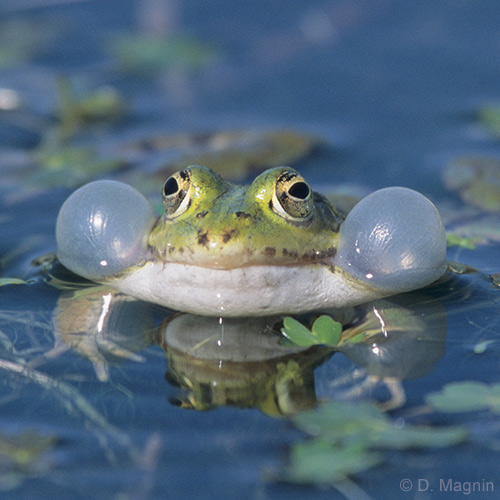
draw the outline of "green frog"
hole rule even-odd
[[[211,316],[226,317],[300,313],[355,305],[379,298],[423,287],[438,279],[446,270],[446,236],[438,211],[428,199],[411,189],[395,187],[378,190],[361,200],[347,215],[315,191],[297,171],[289,167],[278,167],[263,172],[247,187],[228,182],[208,167],[191,166],[168,177],[163,187],[162,196],[164,213],[158,217],[149,201],[131,186],[115,181],[95,181],[76,190],[62,206],[56,225],[57,255],[60,262],[72,271],[88,279],[111,286],[131,296],[182,311]]]

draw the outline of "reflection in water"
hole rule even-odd
[[[269,415],[292,414],[313,407],[316,402],[315,368],[339,351],[364,371],[370,380],[385,381],[393,390],[394,401],[387,406],[404,403],[404,395],[400,391],[400,381],[424,376],[431,371],[434,363],[444,355],[447,327],[445,311],[439,299],[420,292],[402,295],[386,300],[380,300],[352,309],[338,311],[333,316],[344,324],[343,339],[349,339],[364,334],[365,341],[358,343],[343,342],[339,348],[320,346],[308,348],[283,345],[280,331],[284,317],[225,319],[204,317],[181,313],[168,316],[153,328],[153,312],[160,309],[102,286],[64,294],[60,297],[53,319],[59,340],[50,356],[70,347],[91,361],[99,379],[104,382],[109,378],[108,364],[120,358],[141,362],[140,350],[155,342],[164,349],[167,360],[167,381],[179,387],[178,404],[183,407],[203,410],[219,406],[254,407]],[[300,317],[304,323],[311,324],[317,316]],[[328,380],[328,384],[334,386],[341,380]]]
[[[114,358],[128,359],[134,361],[143,361],[142,357],[136,353],[151,343],[150,338],[153,325],[150,305],[103,286],[96,286],[76,291],[63,293],[59,299],[53,315],[53,323],[56,336],[56,342],[54,348],[44,355],[50,358],[70,348],[92,361],[98,379],[103,382],[109,380],[109,365]]]
[[[159,343],[165,351],[168,361],[167,378],[179,384],[184,391],[180,402],[181,406],[202,410],[224,405],[243,407],[255,407],[268,414],[275,415],[295,413],[309,408],[316,403],[314,384],[314,368],[332,354],[329,350],[317,348],[304,348],[286,347],[280,344],[279,326],[282,322],[282,317],[229,319],[208,318],[186,314],[181,314],[165,321],[159,330]]]

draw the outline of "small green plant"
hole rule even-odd
[[[322,404],[315,410],[297,415],[293,419],[294,425],[309,435],[310,439],[292,444],[289,460],[283,475],[286,480],[298,483],[311,483],[321,485],[336,483],[385,461],[384,450],[395,449],[399,450],[435,448],[452,446],[464,441],[468,436],[466,430],[458,426],[439,428],[407,424],[402,427],[395,424],[389,416],[372,403],[365,402],[356,404],[340,402],[327,402]]]
[[[339,346],[347,342],[356,343],[362,341],[365,337],[364,333],[360,333],[350,338],[342,338],[342,325],[327,315],[322,315],[316,319],[310,329],[298,321],[291,317],[286,317],[283,322],[283,327],[281,331],[286,340],[285,342],[296,346],[307,347],[317,345],[325,345],[331,347]]]
[[[26,284],[26,281],[23,280],[18,278],[4,277],[6,278],[0,278],[0,286],[13,285],[19,285]]]
[[[431,393],[426,396],[426,402],[436,410],[449,413],[456,413],[483,410],[489,410],[496,414],[500,414],[500,383],[493,384],[489,385],[481,382],[473,381],[464,381],[462,382],[453,382],[445,385],[441,391]]]
[[[453,233],[447,233],[446,238],[448,247],[452,247],[454,246],[467,249],[473,250],[477,247],[475,246],[482,240],[479,238],[463,237]]]
[[[479,120],[483,126],[493,134],[500,135],[500,107],[499,103],[490,103],[482,107],[478,111],[478,116]]]

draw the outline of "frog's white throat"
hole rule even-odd
[[[160,304],[173,309],[210,316],[235,317],[298,313],[357,304],[385,296],[391,293],[361,283],[342,272],[336,271],[329,265],[285,266],[266,265],[241,267],[229,270],[211,269],[176,263],[148,262],[143,266],[138,268],[125,277],[107,282],[113,287],[136,298]]]

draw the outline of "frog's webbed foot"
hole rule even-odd
[[[109,356],[137,362],[144,362],[146,358],[134,352],[124,348],[118,344],[108,339],[103,338],[98,335],[79,332],[80,333],[72,335],[69,339],[67,335],[65,340],[58,339],[54,348],[46,352],[43,357],[45,359],[53,359],[63,354],[69,350],[75,351],[83,357],[87,359],[92,363],[96,375],[99,381],[106,382],[109,380]]]
[[[108,358],[111,356],[131,361],[140,362],[144,362],[145,358],[138,354],[128,350],[122,347],[116,343],[108,339],[104,339],[93,335],[88,335],[85,340],[77,345],[71,348],[75,350],[81,355],[88,359],[93,365],[97,378],[102,382],[107,382],[109,379],[109,363]]]
[[[366,374],[364,378],[362,376],[363,370],[357,370],[353,377],[362,379],[357,382],[351,387],[347,389],[339,391],[336,395],[337,398],[343,400],[350,400],[364,398],[375,389],[381,386],[385,387],[389,391],[390,398],[377,404],[383,411],[390,411],[402,407],[406,401],[406,394],[401,380],[394,377],[380,377]],[[346,376],[343,381],[339,380],[338,383],[347,382],[347,378],[351,378]]]

